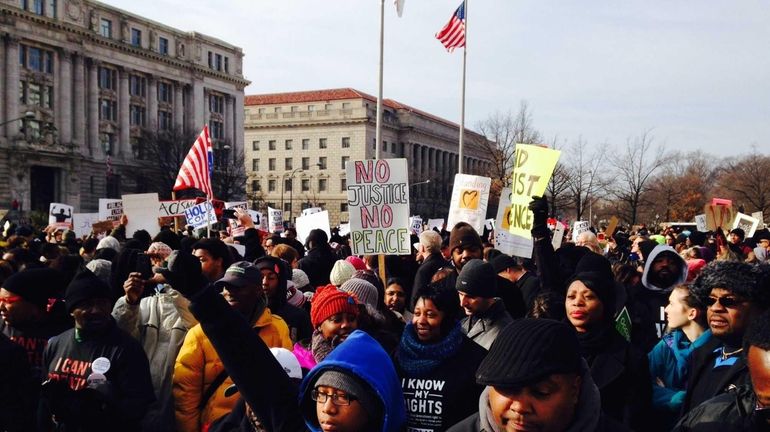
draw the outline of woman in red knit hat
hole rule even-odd
[[[312,337],[295,344],[293,352],[297,358],[302,368],[306,371],[311,369],[325,358],[332,350],[346,339],[348,335],[358,328],[358,319],[359,311],[358,302],[354,295],[339,290],[333,285],[327,285],[318,289],[311,300],[311,322],[314,328]]]

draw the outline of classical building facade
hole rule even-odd
[[[245,157],[247,177],[247,194],[253,205],[280,208],[294,220],[306,207],[321,207],[329,211],[332,226],[348,220],[345,163],[350,160],[373,158],[375,151],[376,98],[354,89],[337,89],[247,96],[245,100]],[[404,158],[408,160],[412,214],[428,217],[446,217],[454,176],[458,170],[459,125],[387,98],[384,102],[381,158]],[[482,136],[466,129],[464,151],[464,173],[484,175],[491,166],[490,158],[481,144]]]
[[[131,174],[152,162],[143,159],[140,137],[142,131],[199,130],[208,122],[215,147],[228,145],[226,154],[234,155],[243,150],[243,123],[244,87],[249,84],[242,74],[243,50],[223,41],[194,32],[184,32],[101,3],[84,0],[0,0],[0,159],[0,208],[9,208],[12,203],[24,210],[47,210],[49,201],[72,204],[76,211],[96,211],[99,197],[116,197],[123,193],[153,190],[152,180]]]

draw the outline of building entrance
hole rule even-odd
[[[30,168],[31,197],[30,198],[31,210],[36,211],[40,211],[48,213],[50,202],[57,202],[57,180],[59,176],[59,169],[45,166],[34,166]]]

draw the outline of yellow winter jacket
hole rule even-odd
[[[173,391],[177,431],[182,432],[199,432],[212,422],[229,413],[234,407],[238,399],[237,396],[224,397],[224,391],[234,383],[229,377],[223,382],[209,399],[202,411],[198,407],[207,388],[224,369],[223,365],[211,343],[205,335],[199,323],[188,331],[175,363],[173,382]],[[281,347],[291,350],[292,346],[288,328],[283,319],[276,315],[272,315],[267,307],[254,325],[263,341],[270,347]]]

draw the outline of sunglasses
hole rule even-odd
[[[704,301],[709,308],[718,302],[724,307],[727,308],[734,308],[746,301],[731,297],[719,297],[721,298],[713,297],[709,297]]]

